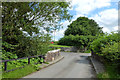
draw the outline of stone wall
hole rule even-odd
[[[105,60],[104,57],[100,56],[92,51],[91,52],[92,57],[96,59],[102,63],[104,63]]]
[[[60,55],[60,49],[55,50],[49,51],[48,51],[46,55],[45,56],[45,62],[49,62],[54,60],[58,58]]]
[[[71,47],[49,47],[51,48],[55,48],[56,49],[60,48],[62,52],[63,51],[74,52],[84,52],[84,49],[80,49],[80,51],[77,47],[73,46]]]

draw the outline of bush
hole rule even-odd
[[[118,49],[118,45],[120,45],[120,41],[119,43],[116,42],[112,45],[109,44],[105,46],[105,49],[103,46],[102,50],[102,54],[105,55],[103,56],[110,60],[112,61],[120,59],[120,54]]]
[[[51,41],[55,43],[52,43],[56,45],[58,44],[58,41]]]
[[[74,46],[74,41],[75,43],[74,38],[76,38],[72,35],[68,35],[70,36],[65,36],[59,40],[58,44],[61,45]]]
[[[64,37],[60,39],[58,44],[61,45],[74,46],[78,47],[79,49],[82,48],[80,49],[84,48],[86,52],[87,49],[89,49],[90,43],[94,40],[96,36],[92,36],[90,35],[86,36],[80,35],[82,36],[76,35],[77,36],[71,35],[67,36],[64,36]]]
[[[118,58],[118,47],[116,46],[118,46],[117,42],[119,42],[119,37],[118,39],[119,34],[117,33],[111,33],[113,34],[108,34],[110,35],[106,34],[103,36],[101,36],[91,43],[90,47],[92,51],[100,56],[104,56],[103,57],[108,59],[109,60],[114,60]]]

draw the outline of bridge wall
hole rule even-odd
[[[61,56],[60,53],[60,49],[55,50],[49,51],[48,51],[46,55],[45,56],[45,61],[48,62],[52,61],[56,59],[60,56]]]

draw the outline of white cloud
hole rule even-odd
[[[76,11],[76,15],[74,15],[72,21],[76,20],[77,18],[82,16],[89,17],[87,16],[91,11],[95,11],[93,10],[104,7],[108,7],[112,4],[111,3],[110,4],[111,0],[72,0],[71,6],[72,5],[73,6],[75,11]],[[97,14],[94,18],[94,20],[97,16],[97,19],[95,19],[99,21],[104,19],[101,19],[101,16],[100,18]],[[102,15],[106,14],[105,13],[104,11],[104,13],[100,13],[100,16],[101,14],[103,18],[104,18],[106,17]],[[99,25],[105,26],[103,24],[105,23],[101,21],[101,24]],[[111,19],[105,18],[107,19],[109,19],[104,22],[106,22],[105,25],[107,22],[109,20]],[[104,31],[108,31],[109,32],[105,27]],[[106,13],[108,15],[109,17],[108,13],[109,14],[107,10]],[[116,10],[115,13],[113,13],[114,11],[111,13],[114,14],[116,14]],[[112,17],[109,18],[114,18],[114,17],[112,14]],[[113,19],[112,23],[114,21]],[[108,24],[109,26],[109,23]]]
[[[75,10],[78,16],[78,14],[89,14],[89,12],[93,11],[94,10],[98,8],[107,7],[107,6],[110,6],[110,2],[111,2],[111,0],[72,0],[72,3],[71,4],[73,7],[75,7]],[[75,7],[76,6],[76,7]]]
[[[117,2],[117,4],[120,0],[111,0],[111,2]]]
[[[73,7],[74,8],[68,10],[72,10],[75,11],[75,15],[73,15],[73,17],[72,21],[76,20],[78,17],[83,16],[88,17],[89,14],[90,16],[90,12],[91,12],[95,10],[103,8],[106,9],[104,8],[113,6],[111,4],[111,2],[115,2],[117,1],[118,3],[118,0],[112,1],[114,0],[71,0],[71,4]],[[97,14],[96,14],[91,17],[88,18],[90,18],[95,20],[99,25],[99,26],[103,27],[103,31],[106,32],[111,33],[109,32],[117,30],[118,22],[117,24],[118,20],[118,13],[117,9],[109,9],[102,11]],[[56,32],[56,40],[57,40],[62,37],[64,36],[64,32],[67,28],[67,26],[72,22],[66,21],[64,21],[63,24],[63,29],[60,29],[62,30]]]
[[[108,28],[104,27],[103,26],[103,30],[102,28],[103,32],[111,33],[109,32],[111,32]]]
[[[113,31],[117,31],[118,30],[118,26],[114,26],[116,27],[113,27]]]
[[[81,14],[77,14],[79,15],[74,15],[72,21],[74,21],[79,17],[85,17],[85,15]],[[87,17],[87,16],[86,15],[86,17]]]
[[[72,22],[69,22],[68,20],[60,23],[63,24],[63,28],[58,31],[55,32],[55,39],[56,41],[63,37],[64,35],[64,33],[67,28],[67,26]],[[54,33],[51,34],[54,36]]]
[[[118,25],[118,11],[115,9],[107,9],[109,10],[105,10],[99,13],[92,17],[91,18],[95,20],[99,25],[99,26],[104,27],[105,27],[103,31],[104,31],[108,32],[113,31],[113,27],[119,26]],[[108,31],[108,29],[109,29],[109,30]],[[114,28],[114,30],[115,30],[115,29]]]
[[[63,28],[67,28],[67,26],[72,22],[69,22],[68,20],[60,23],[63,25]]]
[[[65,29],[63,29],[59,31],[55,31],[55,34],[54,32],[52,33],[53,39],[54,41],[54,35],[55,37],[55,41],[57,41],[64,36],[64,33]]]

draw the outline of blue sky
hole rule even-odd
[[[63,37],[64,36],[64,32],[67,28],[67,24],[68,25],[73,21],[77,19],[77,18],[81,16],[85,16],[91,19],[94,19],[99,25],[99,26],[103,27],[103,31],[109,33],[113,31],[119,30],[118,29],[118,1],[120,0],[72,0],[70,5],[72,6],[72,9],[69,9],[69,14],[73,15],[72,21],[71,22],[67,21],[62,21],[61,23],[63,24],[63,28],[58,31],[55,32],[55,39],[56,41]]]

